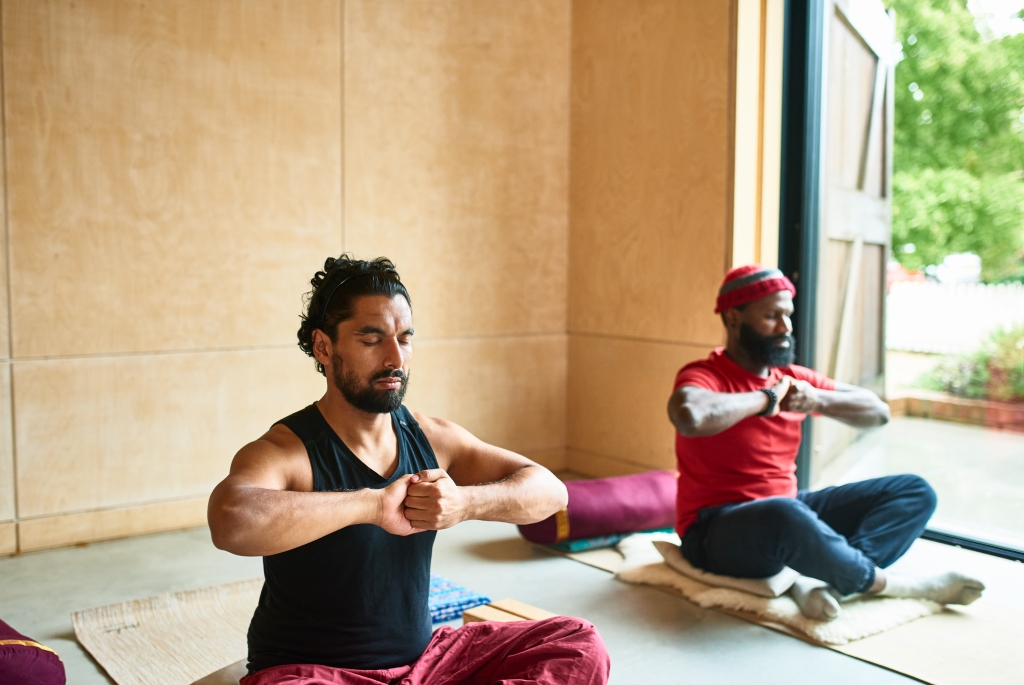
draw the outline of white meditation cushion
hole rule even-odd
[[[767,578],[739,578],[714,574],[695,568],[684,558],[678,545],[665,541],[653,541],[654,545],[668,566],[677,572],[699,582],[715,587],[725,587],[768,598],[778,597],[787,591],[799,576],[797,572],[787,567],[777,574]]]

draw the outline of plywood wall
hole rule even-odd
[[[238,447],[285,413],[318,397],[319,383],[292,341],[303,284],[324,256],[341,247],[340,6],[331,0],[301,3],[85,1],[7,0],[2,4],[7,233],[12,371],[17,509],[0,508],[17,519],[21,551],[204,523],[206,498]]]
[[[417,333],[408,403],[412,408],[456,421],[485,439],[526,454],[555,468],[564,467],[566,437],[566,336],[568,240],[569,3],[562,0],[456,0],[439,3],[368,0],[347,0],[345,22],[345,246],[358,254],[386,254],[395,260],[412,294]]]
[[[0,256],[0,554],[202,524],[207,496],[236,450],[278,418],[318,398],[325,383],[293,343],[303,291],[326,256],[348,250],[363,258],[385,255],[395,260],[412,293],[417,332],[409,406],[459,422],[484,439],[521,452],[554,468],[601,475],[672,466],[672,432],[664,409],[676,369],[722,341],[712,301],[732,254],[736,3],[612,0],[453,0],[440,3],[387,0],[272,1],[2,0],[3,156],[0,196],[6,220]]]
[[[732,3],[694,3],[671,0],[575,0],[573,11],[569,306],[569,466],[577,472],[599,475],[674,466],[673,431],[665,412],[675,373],[686,362],[704,356],[722,340],[721,323],[712,312],[715,295],[731,256],[732,65],[734,14]]]
[[[481,436],[561,469],[565,465],[567,349],[569,5],[568,1],[412,3],[396,0],[247,1],[5,0],[2,4],[4,151],[8,175],[0,184],[7,220],[0,250],[0,548],[0,554],[202,524],[209,490],[224,475],[233,452],[278,418],[318,398],[325,383],[294,344],[302,293],[325,257],[347,249],[365,258],[385,254],[396,261],[414,297],[418,336],[410,406],[456,420]]]
[[[3,231],[0,235],[0,316],[0,555],[11,554],[17,550],[17,538],[15,522],[16,506],[11,413],[9,307],[7,281],[7,242],[6,217],[0,212],[0,220],[3,224]],[[6,209],[6,166],[0,163],[0,210]],[[0,138],[0,162],[5,150],[5,141]],[[0,95],[3,91],[3,74],[0,68]]]

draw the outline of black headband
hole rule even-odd
[[[322,330],[329,303],[338,289],[347,282],[352,279],[361,276],[373,274],[380,274],[387,273],[379,270],[370,270],[348,276],[342,279],[332,290],[325,301],[323,307],[318,328]]]

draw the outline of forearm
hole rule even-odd
[[[714,435],[728,429],[744,419],[759,414],[768,408],[768,398],[765,392],[758,391],[739,393],[719,393],[693,387],[684,387],[675,393],[670,401],[669,416],[677,431],[685,437],[700,437]]]
[[[858,388],[853,390],[818,391],[819,398],[817,412],[823,415],[839,420],[852,426],[865,428],[883,425],[889,421],[889,407],[873,393],[864,389]]]
[[[461,493],[465,498],[463,520],[477,520],[498,521],[519,524],[533,523],[544,519],[565,507],[568,499],[565,486],[546,468],[531,465],[521,468],[499,482],[476,485],[460,486]]]
[[[209,504],[208,517],[214,544],[219,548],[241,556],[267,556],[294,549],[347,526],[365,523],[375,523],[379,516],[379,504],[378,491],[366,489],[352,492],[294,492],[222,483],[213,493]]]

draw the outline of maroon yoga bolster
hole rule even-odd
[[[528,540],[542,544],[597,537],[619,533],[629,533],[675,526],[676,476],[663,470],[634,475],[590,480],[570,481],[565,483],[568,494],[568,507],[538,523],[519,526],[520,533]]]
[[[57,654],[48,648],[19,633],[0,620],[0,683],[7,685],[65,685],[66,679],[64,666]]]

